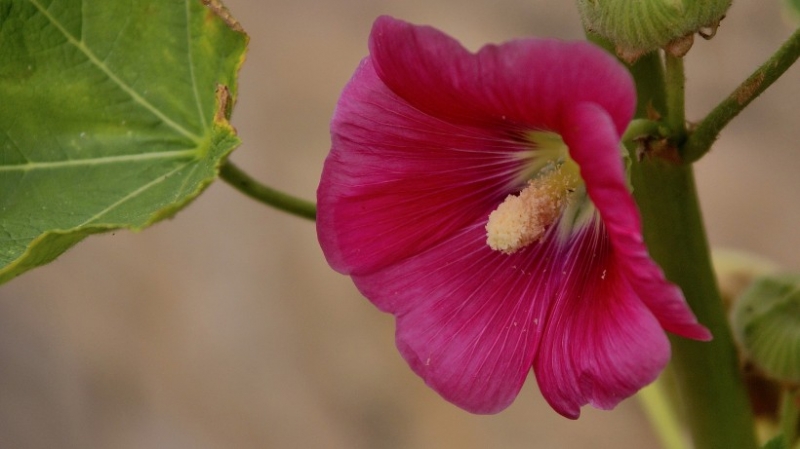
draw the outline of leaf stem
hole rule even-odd
[[[260,202],[275,208],[312,221],[316,219],[316,207],[314,203],[309,201],[298,198],[262,184],[255,180],[229,161],[225,161],[220,168],[220,178],[244,194]]]
[[[783,74],[800,56],[800,29],[799,27],[776,52],[724,100],[718,105],[699,123],[686,142],[682,151],[684,163],[691,163],[696,161],[709,151],[712,144],[717,138],[721,130],[753,100],[763,92]]]

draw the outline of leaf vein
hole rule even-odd
[[[182,150],[136,154],[121,155],[92,158],[42,162],[29,162],[22,164],[17,164],[0,166],[0,173],[17,171],[26,172],[33,170],[46,169],[55,169],[73,167],[81,167],[107,164],[136,162],[149,160],[166,159],[197,158],[197,153],[196,149]]]
[[[185,0],[185,11],[187,24],[186,29],[187,49],[188,63],[192,86],[195,100],[201,122],[204,130],[208,127],[203,107],[201,101],[195,72],[191,33],[191,14],[189,0]]]
[[[126,195],[78,225],[74,228],[80,228],[89,224],[107,214],[121,205],[152,187],[157,185],[167,179],[172,175],[184,169],[189,163],[181,165],[167,173],[162,175],[150,182],[141,186],[137,189]]]
[[[77,39],[46,9],[40,4],[38,0],[28,0],[37,10],[65,36],[68,42],[74,46],[86,56],[88,60],[98,68],[134,100],[157,117],[174,130],[195,142],[201,141],[201,137],[188,130],[167,116],[161,111],[120,78],[101,60],[92,51],[82,40]]]

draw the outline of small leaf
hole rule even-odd
[[[248,37],[216,0],[147,0],[125,1],[91,0],[0,0],[0,219],[0,283],[25,271],[49,262],[88,235],[119,228],[139,230],[180,210],[216,178],[219,165],[240,141],[227,120],[230,105],[236,100],[236,75],[243,61]]]

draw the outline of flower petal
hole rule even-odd
[[[412,368],[443,397],[474,413],[494,413],[513,402],[532,365],[545,398],[564,416],[576,417],[585,403],[608,409],[655,378],[669,357],[669,345],[659,323],[667,329],[692,338],[708,338],[708,332],[697,323],[678,290],[648,256],[642,240],[638,212],[625,183],[618,147],[619,137],[633,114],[636,94],[629,73],[610,56],[590,44],[528,39],[483,48],[475,55],[439,31],[384,17],[377,20],[370,38],[371,56],[363,61],[342,94],[332,121],[332,146],[318,190],[318,239],[332,267],[351,276],[362,293],[380,308],[397,316],[397,346]],[[530,131],[559,132],[581,170],[588,195],[600,215],[550,227],[543,239],[511,255],[494,252],[486,245],[484,225],[490,212],[510,193],[518,190],[526,159],[534,144],[526,140]]]
[[[709,340],[711,336],[707,329],[698,323],[678,288],[666,280],[661,270],[649,257],[641,233],[641,222],[637,207],[624,182],[624,170],[617,150],[620,136],[614,132],[614,127],[607,111],[597,104],[584,103],[572,106],[565,115],[561,133],[572,157],[580,167],[582,177],[586,185],[587,192],[598,211],[608,231],[618,261],[625,269],[627,278],[634,290],[666,330],[685,337],[700,340]]]
[[[585,227],[570,245],[573,251],[568,255],[569,261],[563,269],[566,274],[564,285],[555,298],[534,365],[537,381],[544,397],[557,412],[575,420],[579,415],[581,406],[589,403],[598,408],[610,409],[655,379],[668,361],[670,352],[668,340],[656,319],[626,281],[627,269],[619,264],[607,234],[598,219],[590,226]]]
[[[388,90],[375,73],[371,61],[365,59],[342,94],[332,122],[332,147],[324,167],[318,191],[318,236],[322,248],[332,267],[346,274],[366,273],[377,270],[416,254],[469,225],[483,219],[512,189],[511,182],[522,168],[524,162],[516,153],[530,149],[530,145],[511,136],[508,128],[484,129],[449,123],[421,112]]]
[[[397,318],[397,346],[413,370],[441,395],[458,406],[475,413],[495,413],[507,407],[517,395],[531,367],[550,299],[560,287],[550,263],[555,258],[555,246],[536,244],[509,256],[489,249],[485,242],[484,220],[480,225],[473,226],[432,248],[389,268],[373,274],[352,277],[360,290],[382,310],[395,314]]]
[[[508,126],[508,122],[523,125],[529,129],[555,130],[562,114],[569,105],[590,100],[610,113],[619,134],[624,131],[635,109],[635,91],[632,79],[625,67],[600,48],[587,42],[570,42],[548,39],[520,39],[497,45],[487,45],[473,55],[451,37],[431,27],[417,26],[383,15],[374,23],[370,39],[370,52],[379,76],[393,92],[426,113],[456,123],[484,126]]]
[[[522,160],[513,154],[532,149],[522,136],[530,130],[557,129],[563,107],[581,99],[592,99],[612,111],[616,127],[623,129],[632,114],[635,92],[628,72],[608,54],[588,43],[527,39],[484,48],[477,54],[471,54],[455,40],[432,28],[415,26],[383,16],[376,21],[370,39],[371,56],[363,62],[343,92],[332,122],[332,149],[325,166],[318,191],[318,237],[330,265],[344,274],[368,273],[409,257],[489,213],[504,196],[515,191]]]

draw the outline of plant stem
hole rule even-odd
[[[648,116],[654,113],[662,116],[667,113],[667,102],[665,90],[665,75],[664,66],[659,51],[654,51],[640,57],[629,69],[636,82],[637,96],[637,101],[636,118],[642,118],[655,119]]]
[[[690,163],[699,159],[708,152],[712,144],[717,138],[721,130],[753,100],[763,92],[787,70],[800,56],[800,28],[798,28],[782,46],[762,65],[699,123],[688,139],[683,148],[682,155],[685,162]]]
[[[660,264],[668,279],[680,286],[690,306],[701,323],[708,327],[715,339],[710,342],[698,342],[672,336],[673,351],[672,366],[680,393],[680,398],[696,449],[753,449],[757,447],[752,414],[742,378],[738,368],[737,356],[713,273],[702,219],[697,198],[692,167],[671,165],[659,160],[645,160],[633,164],[632,180],[635,194],[642,214],[645,236],[651,256]]]
[[[713,333],[714,341],[700,342],[672,337],[673,355],[670,368],[680,397],[676,399],[691,433],[695,449],[753,449],[757,447],[752,414],[738,365],[737,356],[713,272],[691,166],[670,164],[658,159],[646,159],[639,161],[634,158],[631,176],[635,196],[642,215],[644,236],[651,256],[659,263],[668,278],[680,287],[699,321]],[[636,81],[638,98],[637,117],[644,118],[654,111],[667,117],[681,128],[685,126],[683,107],[683,75],[680,61],[669,61],[668,75],[664,76],[664,64],[656,51],[641,58],[629,68]]]
[[[712,267],[691,166],[669,164],[659,159],[633,159],[631,179],[642,216],[644,236],[651,256],[659,263],[668,278],[682,289],[688,303],[701,323],[708,327],[714,336],[712,342],[698,342],[672,336],[673,354],[670,368],[678,388],[680,406],[691,433],[695,449],[757,449],[753,417],[743,380],[738,368],[738,359]],[[669,74],[665,77],[665,64],[657,51],[643,56],[629,68],[636,82],[638,100],[636,118],[654,119],[653,114],[669,117],[669,124],[680,130],[685,127],[682,61],[669,61]],[[609,43],[589,34],[592,40],[609,49]]]
[[[220,168],[220,178],[244,194],[258,201],[270,206],[310,220],[315,220],[316,216],[316,207],[314,203],[298,198],[261,184],[237,167],[230,161],[225,161]]]

